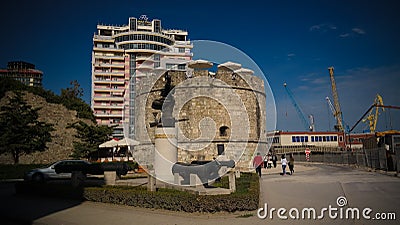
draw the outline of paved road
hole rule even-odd
[[[400,210],[400,178],[343,167],[314,164],[311,168],[298,165],[295,175],[280,176],[278,169],[264,171],[261,183],[262,195],[260,201],[260,205],[268,204],[268,211],[272,208],[283,208],[287,211],[281,215],[289,217],[287,220],[280,219],[275,209],[272,220],[269,213],[266,219],[259,219],[256,212],[240,212],[232,214],[225,213],[209,214],[197,214],[181,213],[159,210],[143,209],[131,207],[97,203],[72,201],[53,199],[42,199],[35,197],[23,197],[13,195],[13,185],[5,183],[0,184],[0,196],[1,200],[0,211],[0,224],[138,224],[216,224],[220,225],[237,224],[364,224],[399,224]],[[346,208],[359,208],[360,212],[365,208],[373,209],[368,215],[373,217],[376,212],[386,213],[395,212],[397,220],[368,220],[340,219],[340,208],[345,219]],[[301,210],[314,208],[319,216],[322,208],[329,208],[329,204],[333,208],[337,208],[338,215],[336,219],[330,219],[328,211],[324,212],[324,218],[320,220],[301,219]],[[338,206],[336,201],[339,196],[346,197],[347,205],[342,207]],[[299,212],[299,219],[295,220],[290,218],[290,215],[296,216],[295,207]]]
[[[287,222],[297,222],[297,224],[327,224],[331,223],[340,224],[399,224],[400,210],[400,179],[396,177],[339,166],[330,166],[321,164],[317,164],[312,170],[296,173],[291,176],[285,176],[267,175],[263,177],[262,186],[263,188],[261,204],[267,203],[269,209],[273,208],[284,208],[288,211],[294,208],[299,209],[299,220],[292,219],[287,211],[284,215],[288,217]],[[331,217],[328,211],[323,212],[323,220],[303,220],[301,214],[302,209],[312,208],[316,210],[317,217],[321,215],[321,210],[326,207],[328,210],[330,205],[332,209]],[[376,213],[391,213],[392,212],[396,213],[397,220],[386,221],[374,219]],[[360,220],[346,219],[346,210],[350,208],[355,210],[355,208],[359,209]],[[270,213],[265,220],[273,224],[276,222],[282,222],[275,211],[270,220]],[[366,208],[371,208],[371,212],[365,211],[367,215],[371,216],[370,220],[363,219],[362,210]],[[336,204],[339,197],[348,203],[344,206]],[[293,217],[296,217],[296,210],[292,210]],[[349,209],[348,219],[352,217]],[[337,217],[335,219],[335,213],[337,213]],[[309,215],[305,213],[305,218]],[[337,208],[336,212],[333,208]],[[343,214],[339,214],[342,210]],[[384,216],[392,216],[386,214]]]

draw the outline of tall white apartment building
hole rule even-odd
[[[185,70],[186,63],[192,59],[192,50],[193,46],[187,37],[188,31],[173,29],[163,29],[161,25],[161,20],[155,19],[149,21],[147,17],[143,15],[139,18],[130,17],[127,25],[116,26],[114,25],[97,25],[97,32],[93,37],[92,66],[92,81],[91,104],[97,123],[103,125],[108,125],[114,127],[113,137],[121,138],[126,135],[133,139],[135,133],[134,129],[135,113],[135,93],[136,85],[140,85],[138,81],[144,76],[149,76],[153,75],[152,70],[157,68],[166,69]]]

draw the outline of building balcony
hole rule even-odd
[[[94,82],[94,84],[116,84],[123,85],[125,84],[125,80],[109,80],[111,79],[104,80],[100,79],[96,79],[92,82]]]
[[[146,53],[159,54],[160,52],[159,50],[143,49],[126,49],[125,52],[128,53]]]
[[[180,45],[185,45],[193,47],[193,45],[192,45],[190,40],[185,40],[187,41],[175,41],[175,44]]]
[[[97,94],[101,96],[101,95],[106,93],[111,95],[111,93],[115,96],[123,96],[124,94],[125,89],[123,88],[118,89],[108,88],[96,88],[92,90],[95,95]]]
[[[125,84],[125,80],[124,79],[120,79],[118,80],[111,80],[110,83],[113,84],[117,84],[124,85]]]
[[[97,75],[120,75],[122,74],[123,76],[124,72],[125,71],[96,71],[95,69],[94,74]]]
[[[125,64],[123,63],[113,63],[109,66],[112,68],[124,68],[125,66]]]
[[[125,107],[122,105],[108,105],[96,104],[96,102],[93,106],[93,107],[95,110],[98,109],[121,109],[121,110]]]
[[[154,65],[142,64],[140,66],[139,64],[137,68],[136,69],[136,70],[145,72],[154,70]]]
[[[154,62],[154,59],[150,56],[137,56],[136,59],[136,61],[143,61],[150,62]]]
[[[124,60],[124,56],[123,55],[119,56],[115,56],[101,55],[96,55],[95,53],[94,58],[97,59],[113,59],[120,60]]]
[[[100,68],[104,67],[105,68],[124,68],[125,66],[125,64],[123,63],[112,63],[114,64],[106,63],[95,63],[94,67],[95,66],[96,67],[100,67]]]
[[[94,102],[99,101],[113,101],[122,102],[124,101],[124,97],[122,96],[94,96],[93,99]]]
[[[96,116],[94,117],[101,118],[122,118],[123,114],[122,116],[122,112],[118,114],[112,113],[99,113],[95,114],[97,113],[93,114]]]
[[[95,47],[94,46],[93,51],[96,51],[101,52],[99,51],[106,52],[119,52],[123,53],[124,51],[124,49],[112,48],[103,48]]]
[[[114,42],[114,38],[110,37],[112,36],[95,35],[93,37],[93,41],[100,42]]]
[[[97,86],[97,85],[93,87],[94,92],[100,91],[98,92],[124,92],[125,88],[125,86],[118,86],[118,88],[114,88],[109,86]]]

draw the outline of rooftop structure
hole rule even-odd
[[[134,129],[135,113],[135,91],[137,82],[144,77],[153,76],[153,69],[168,69],[175,68],[179,70],[186,70],[186,62],[192,59],[192,51],[193,46],[187,38],[188,32],[183,30],[173,29],[163,29],[161,25],[161,20],[155,19],[150,21],[144,14],[140,18],[130,17],[127,25],[97,25],[97,31],[93,37],[92,66],[92,92],[91,105],[95,115],[97,123],[104,125],[115,126],[114,132],[113,136],[119,138],[126,136],[133,138],[135,133]]]
[[[19,61],[10,61],[12,62],[8,62],[7,69],[0,69],[0,77],[8,77],[19,81],[28,86],[41,87],[42,85],[43,72],[35,68],[35,65],[27,62]]]

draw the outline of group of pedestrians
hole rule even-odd
[[[292,153],[290,156],[289,161],[287,160],[285,155],[283,154],[281,159],[282,171],[283,171],[282,175],[286,175],[286,168],[288,164],[289,166],[290,174],[291,176],[294,172],[294,158]]]
[[[253,165],[256,170],[256,172],[261,178],[261,171],[262,167],[266,168],[266,167],[270,168],[269,164],[271,160],[275,169],[277,165],[277,157],[275,154],[269,155],[271,154],[266,155],[264,159],[263,158],[259,152],[258,152],[253,161]],[[292,175],[294,172],[294,159],[293,154],[290,154],[289,161],[286,158],[285,154],[284,153],[281,157],[282,173],[281,175],[286,175],[286,167],[289,166],[290,173],[288,174]],[[264,164],[267,162],[268,166]]]

